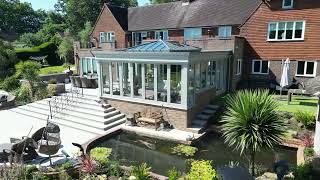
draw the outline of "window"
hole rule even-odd
[[[101,43],[110,42],[114,42],[115,40],[115,33],[113,32],[100,32],[100,41]]]
[[[287,9],[293,8],[293,0],[283,0],[282,8]]]
[[[92,74],[90,75],[94,74],[97,74],[97,61],[93,58],[89,57],[87,58],[81,58],[81,62],[82,72],[83,75]]]
[[[242,59],[238,59],[237,61],[236,74],[237,75],[241,75],[242,69]]]
[[[269,61],[263,60],[253,60],[252,69],[252,74],[269,74]]]
[[[268,26],[268,41],[281,41],[300,40],[304,40],[305,22],[303,21],[289,21],[287,22],[270,22]]]
[[[155,39],[169,40],[169,38],[168,31],[166,30],[162,30],[160,31],[156,31],[155,34]]]
[[[202,38],[202,28],[186,28],[188,29],[184,29],[184,38],[185,40],[200,39]]]
[[[231,37],[232,27],[230,26],[220,26],[218,30],[218,36],[221,38],[229,38]]]
[[[314,77],[316,75],[316,71],[317,63],[313,61],[298,61],[297,64],[297,69],[296,76],[309,76]]]

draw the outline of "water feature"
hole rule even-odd
[[[171,148],[176,146],[176,143],[169,142],[151,138],[139,136],[131,133],[122,132],[120,134],[94,142],[93,146],[90,148],[99,147],[108,147],[113,149],[112,157],[110,158],[120,161],[120,164],[131,166],[129,165],[145,162],[152,167],[153,172],[165,175],[168,170],[174,167],[184,173],[186,169],[186,157],[175,155],[171,153]],[[231,148],[224,144],[223,140],[219,134],[210,134],[195,145],[200,149],[193,158],[196,159],[202,159],[211,160],[215,166],[220,166],[229,164],[229,162],[238,162],[244,166],[248,166],[248,159],[244,156],[241,157],[238,152],[235,151]],[[292,165],[296,164],[296,149],[289,149],[281,147],[277,147],[273,150],[267,150],[257,153],[256,160],[258,166],[264,169],[269,169],[271,168],[276,156],[277,156],[282,160],[286,160]]]

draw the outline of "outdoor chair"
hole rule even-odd
[[[74,76],[75,83],[75,87],[82,88],[82,84],[81,81],[80,76]]]

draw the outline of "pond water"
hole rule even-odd
[[[91,148],[98,147],[107,147],[113,149],[111,159],[119,161],[120,164],[129,166],[133,164],[139,164],[145,162],[152,167],[153,172],[166,175],[168,170],[174,167],[182,172],[185,172],[187,161],[186,162],[187,157],[180,156],[170,153],[173,151],[170,149],[178,144],[165,141],[136,135],[129,133],[123,132],[110,138],[100,140]],[[195,145],[199,150],[192,159],[200,159],[211,160],[216,167],[227,165],[231,162],[238,162],[242,165],[248,167],[248,158],[245,156],[240,156],[238,152],[235,151],[231,148],[224,144],[224,142],[220,135],[216,134],[210,134]],[[292,165],[296,164],[296,149],[289,149],[282,147],[277,147],[273,150],[267,150],[257,153],[256,158],[257,165],[261,168],[266,170],[271,168],[276,156],[282,160],[286,160]]]

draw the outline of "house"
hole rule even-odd
[[[250,87],[258,87],[273,88],[280,83],[282,67],[282,60],[290,59],[290,74],[295,84],[302,84],[312,78],[319,75],[320,45],[319,37],[320,31],[318,27],[320,20],[320,1],[314,0],[264,0],[240,28],[240,35],[245,38],[247,42],[244,61],[243,83]]]
[[[216,108],[210,104],[216,96],[227,91],[235,89],[242,76],[245,40],[240,34],[240,27],[261,4],[261,0],[184,0],[175,2],[142,7],[124,8],[105,4],[95,24],[91,37],[92,48],[82,48],[79,42],[74,43],[76,65],[81,75],[97,76],[99,84],[99,97],[103,98],[111,105],[127,115],[133,114],[134,112],[146,110],[159,111],[165,109],[165,117],[175,128],[199,132]]]

